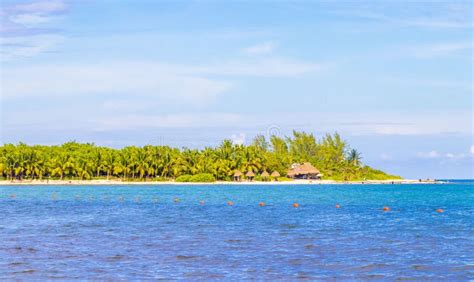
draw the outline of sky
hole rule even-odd
[[[129,145],[167,145],[195,148],[218,145],[222,139],[248,144],[256,134],[289,136],[293,130],[311,132],[319,139],[327,133],[339,132],[350,145],[362,152],[363,162],[380,169],[409,178],[474,178],[473,103],[473,4],[469,1],[227,1],[63,0],[2,0],[0,13],[1,143],[57,144],[73,140],[118,148]]]

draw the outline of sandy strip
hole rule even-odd
[[[240,182],[231,182],[219,181],[211,183],[184,183],[171,181],[159,182],[155,181],[133,182],[129,182],[117,180],[41,180],[29,180],[17,181],[19,180],[10,181],[6,180],[0,181],[0,185],[324,185],[330,184],[334,185],[349,184],[347,185],[356,184],[431,184],[440,183],[442,182],[431,180],[424,180],[420,182],[419,180],[398,179],[396,180],[369,180],[361,182],[362,181],[347,181],[321,180],[299,180],[275,182],[264,182],[256,181],[248,182],[244,181]]]

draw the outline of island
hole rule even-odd
[[[79,143],[74,141],[53,146],[18,144],[6,144],[0,147],[0,175],[2,184],[89,184],[196,183],[277,184],[281,183],[290,184],[371,183],[427,183],[433,180],[405,180],[399,176],[386,173],[363,164],[360,152],[350,146],[338,133],[328,134],[318,140],[312,133],[293,131],[290,137],[271,136],[267,138],[262,135],[256,136],[249,145],[235,144],[229,140],[224,140],[219,146],[195,149],[148,145],[142,147],[130,146],[119,149],[97,146],[92,143]]]

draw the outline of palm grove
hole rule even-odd
[[[283,138],[273,135],[268,140],[263,136],[257,136],[249,146],[237,145],[226,139],[216,148],[194,149],[147,145],[143,147],[130,146],[118,149],[97,146],[89,143],[85,144],[70,142],[57,146],[28,145],[21,143],[17,145],[7,144],[0,147],[0,175],[5,179],[105,179],[118,178],[129,181],[153,181],[173,179],[190,175],[205,175],[205,181],[220,180],[231,180],[236,169],[245,172],[252,171],[258,175],[264,171],[278,171],[283,177],[292,163],[310,162],[322,172],[325,179],[346,180],[379,179],[392,179],[397,177],[361,164],[361,154],[354,149],[350,149],[348,145],[337,133],[332,135],[329,134],[317,141],[313,134],[293,131],[293,136]]]

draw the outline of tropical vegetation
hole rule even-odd
[[[328,134],[319,140],[312,134],[294,131],[291,137],[270,136],[269,140],[263,136],[257,136],[249,146],[236,144],[229,140],[225,140],[215,148],[207,147],[202,149],[178,148],[148,145],[141,147],[132,146],[116,149],[85,143],[69,142],[61,145],[51,146],[19,144],[6,144],[0,147],[0,176],[4,179],[79,179],[83,180],[94,179],[120,179],[130,181],[156,181],[172,179],[183,182],[211,182],[217,180],[231,180],[236,169],[243,172],[251,171],[258,175],[264,171],[270,172],[277,171],[284,177],[288,169],[293,163],[309,162],[321,171],[324,179],[351,180],[373,179],[378,180],[399,178],[398,176],[390,175],[363,164],[361,155],[357,150],[352,148],[337,134]]]

